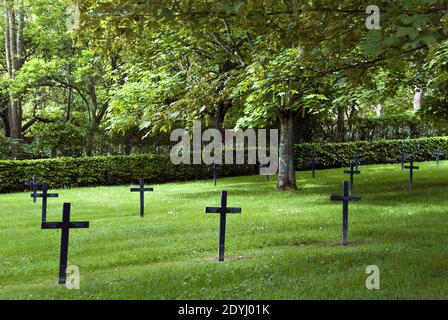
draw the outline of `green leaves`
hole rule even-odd
[[[416,28],[412,27],[398,27],[397,30],[396,37],[401,38],[406,37],[410,40],[414,40],[419,36],[419,32]]]

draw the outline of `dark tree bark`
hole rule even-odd
[[[295,172],[294,141],[294,115],[292,111],[288,111],[279,113],[280,129],[279,159],[278,188],[278,189],[283,190],[296,190],[297,188]]]

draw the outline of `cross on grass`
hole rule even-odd
[[[29,187],[32,191],[33,204],[37,202],[37,195],[38,187],[43,185],[43,182],[39,181],[37,175],[33,175],[33,177],[32,181],[29,181],[24,184]]]
[[[360,201],[362,197],[351,195],[349,192],[349,184],[346,180],[343,183],[343,194],[341,195],[332,195],[330,198],[331,201],[342,201],[343,205],[343,210],[342,233],[342,242],[341,244],[345,246],[348,245],[348,214],[349,202],[356,201]]]
[[[69,233],[70,229],[89,228],[89,221],[70,222],[70,215],[71,203],[64,203],[63,208],[63,213],[62,222],[48,222],[42,223],[42,228],[47,230],[52,229],[61,229],[61,239],[60,252],[59,275],[59,284],[66,284],[66,274],[68,258],[69,238]]]
[[[226,218],[227,214],[241,214],[241,208],[233,208],[227,207],[227,191],[222,191],[221,196],[221,207],[206,207],[205,213],[210,213],[214,214],[216,213],[220,214],[220,224],[218,254],[218,261],[224,261],[225,242],[226,222]]]
[[[31,197],[40,198],[42,198],[42,223],[46,223],[47,208],[47,204],[48,198],[55,198],[59,197],[59,195],[55,193],[53,194],[48,193],[48,187],[46,183],[43,183],[42,186],[42,193],[40,194],[31,194]]]
[[[145,188],[145,186],[144,179],[142,178],[139,179],[140,185],[140,187],[138,188],[131,188],[130,191],[133,192],[139,192],[140,194],[140,215],[143,219],[144,215],[144,196],[145,192],[151,192],[155,190],[152,188]]]

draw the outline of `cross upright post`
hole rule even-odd
[[[312,177],[315,178],[315,174],[317,166],[318,164],[319,166],[319,158],[314,158],[312,161],[311,165],[312,167]]]
[[[221,172],[222,170],[222,168],[221,167],[216,165],[216,163],[213,163],[209,169],[209,173],[210,172],[212,173],[213,185],[216,186],[217,184],[218,172]]]
[[[419,166],[414,166],[414,162],[412,159],[409,166],[405,166],[404,169],[409,169],[409,190],[412,191],[413,187],[413,176],[414,170],[416,170],[420,169]]]
[[[350,174],[350,194],[354,193],[353,192],[354,186],[354,175],[359,175],[361,172],[355,169],[355,163],[353,162],[351,162],[351,169],[347,171],[344,171],[345,174]]]
[[[219,236],[218,257],[218,261],[224,261],[225,242],[226,222],[226,214],[241,214],[241,208],[233,208],[227,207],[227,191],[222,191],[221,196],[221,207],[206,207],[205,213],[220,213],[220,227]]]
[[[439,167],[441,158],[444,156],[444,152],[442,150],[438,149],[433,152],[433,153],[436,158],[437,167]]]
[[[26,182],[25,185],[29,187],[32,191],[33,204],[37,202],[37,192],[38,187],[43,185],[43,183],[39,181],[37,175],[35,174],[34,173],[32,181]]]
[[[145,188],[145,186],[144,179],[142,178],[139,179],[140,185],[140,187],[138,188],[131,188],[130,191],[133,192],[139,192],[140,194],[140,215],[142,219],[144,216],[144,193],[147,192],[151,192],[155,190],[152,188]]]
[[[69,233],[70,229],[89,228],[89,221],[70,222],[70,215],[71,203],[64,203],[63,208],[63,213],[62,222],[48,222],[42,223],[42,229],[61,229],[61,241],[60,252],[59,275],[59,284],[66,284],[66,274],[68,258],[69,238]]]
[[[343,195],[332,195],[330,198],[331,201],[342,201],[343,205],[342,234],[342,245],[347,246],[348,244],[348,214],[349,202],[354,201],[360,201],[361,197],[360,196],[356,196],[349,194],[349,185],[347,181],[343,181]]]
[[[259,167],[260,175],[264,175],[265,177],[265,181],[268,182],[269,182],[270,178],[270,176],[267,171],[269,171],[266,169],[270,166],[270,162],[269,162],[262,164],[260,162]]]
[[[356,155],[352,161],[355,165],[356,167],[356,171],[360,170],[359,169],[360,164],[361,166],[361,157],[360,155]]]
[[[396,157],[401,161],[401,169],[402,171],[406,168],[404,168],[406,163],[406,161],[409,157],[410,156],[404,153],[401,154]]]
[[[60,196],[56,193],[53,194],[49,193],[48,192],[48,185],[45,183],[43,183],[42,186],[42,192],[43,193],[34,195],[35,194],[31,194],[31,197],[36,198],[42,198],[42,223],[46,223],[47,208],[47,204],[48,198],[56,198]]]
[[[213,163],[213,182],[215,187],[217,184],[217,176],[216,167],[216,163]]]

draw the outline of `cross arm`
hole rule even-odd
[[[215,207],[206,207],[205,209],[205,213],[221,213],[221,208]],[[241,208],[226,208],[226,213],[231,214],[240,214],[241,212]]]
[[[361,199],[361,197],[359,196],[346,196],[336,195],[332,195],[330,198],[331,201],[360,201]]]
[[[45,222],[47,223],[42,223],[41,228],[44,229],[62,229],[63,223],[61,222]],[[80,228],[89,228],[89,222],[87,221],[80,221],[78,222],[70,222],[69,224],[69,228],[73,229]]]
[[[330,195],[330,200],[333,201],[341,201],[343,200],[343,196],[337,195],[332,195],[331,197]]]
[[[221,208],[215,207],[206,207],[205,209],[205,213],[219,213],[221,212]]]
[[[47,194],[46,197],[49,198],[56,198],[60,196],[57,194]],[[39,198],[43,198],[43,194],[31,194],[32,199],[33,198],[35,197]]]
[[[25,185],[28,186],[32,186],[36,185],[34,186],[40,186],[44,184],[40,182],[35,182],[29,181],[31,182],[25,182]]]
[[[354,170],[355,171],[347,170],[349,171],[344,171],[345,174],[353,174],[351,173],[355,174],[359,174],[362,172],[358,171]]]
[[[144,189],[140,188],[131,188],[130,190],[133,192],[148,191],[154,191],[154,189],[152,188],[142,188]]]

